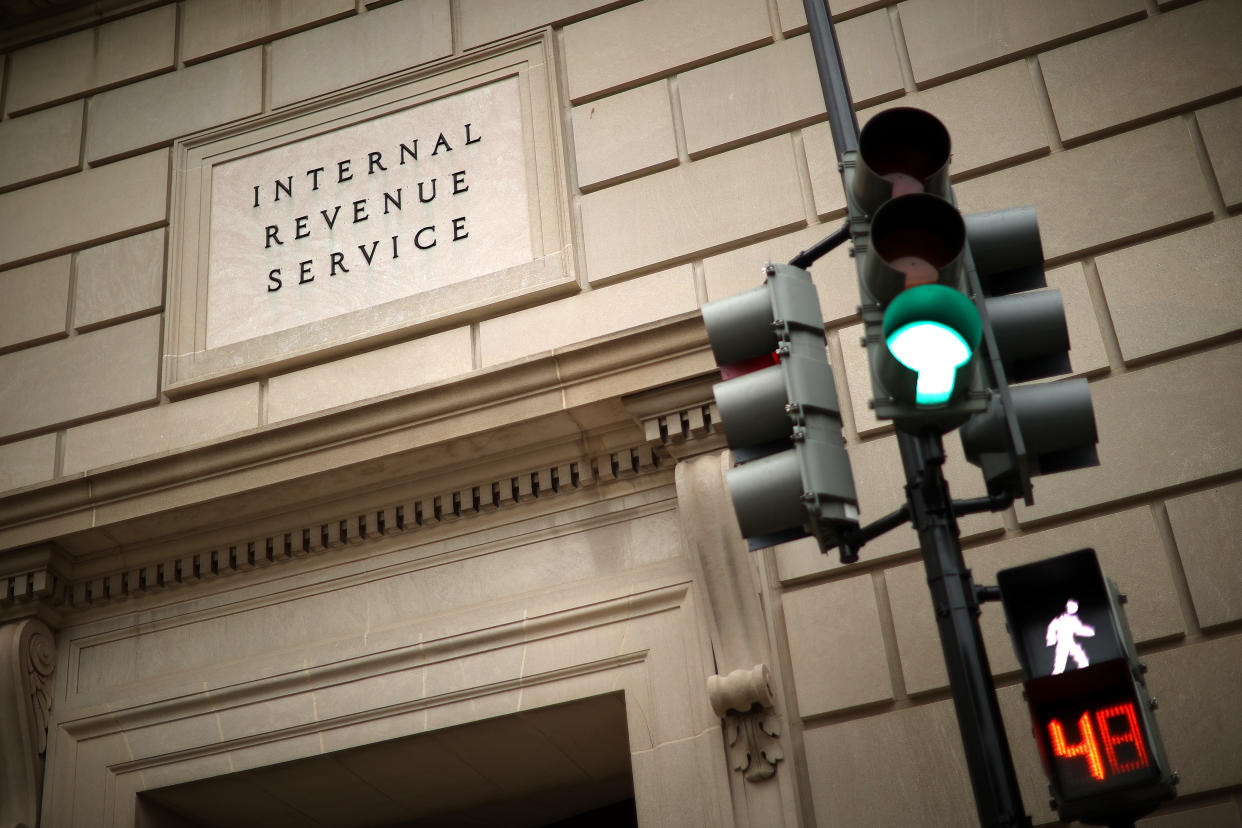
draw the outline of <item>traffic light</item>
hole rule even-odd
[[[934,116],[913,108],[894,108],[873,116],[861,132],[857,157],[842,170],[847,190],[875,412],[906,432],[951,430],[960,426],[966,458],[982,469],[989,494],[1007,494],[1033,502],[1030,477],[1097,464],[1095,423],[1087,381],[1079,379],[1032,385],[1026,383],[1068,372],[1068,333],[1059,291],[1046,289],[1041,242],[1034,209],[1026,207],[962,217],[954,205],[947,177],[951,145],[947,130]]]
[[[987,411],[972,418],[959,432],[967,460],[981,468],[990,494],[1008,494],[1033,503],[1030,477],[1098,464],[1097,435],[1088,384],[1085,378],[1012,386],[1008,382],[1025,383],[1069,372],[1069,336],[1059,291],[1046,289],[1042,247],[1034,208],[1026,207],[965,217],[966,233],[973,266],[967,270],[975,294],[983,297],[984,341],[988,360],[984,367],[993,395]]]
[[[1133,821],[1175,794],[1176,776],[1169,769],[1144,677],[1145,668],[1140,664],[1115,584],[1102,574],[1094,549],[1085,549],[999,572],[998,581],[1010,634],[1024,674],[1024,693],[1030,710],[1033,732],[1061,820],[1079,820],[1091,824]]]
[[[817,292],[808,272],[790,265],[768,264],[763,286],[703,305],[702,314],[713,352],[723,378],[713,389],[729,446],[733,449],[736,466],[727,473],[728,486],[742,532],[752,550],[810,535],[816,538],[823,552],[838,544],[841,532],[858,529],[858,509],[852,473],[841,432],[841,421],[832,372],[827,361],[825,333]]]
[[[856,159],[844,163],[843,174],[848,198],[861,301],[860,308],[872,380],[873,406],[878,417],[892,419],[898,429],[914,433],[926,430],[949,431],[986,409],[989,395],[981,372],[982,320],[965,275],[968,258],[966,223],[953,204],[947,176],[951,144],[947,130],[934,116],[913,108],[895,108],[875,115],[861,131]]]

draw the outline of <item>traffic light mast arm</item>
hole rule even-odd
[[[953,514],[959,516],[983,512],[996,512],[1005,510],[1014,502],[1014,495],[1006,493],[1000,493],[993,495],[952,501]]]
[[[850,227],[848,220],[842,227],[810,248],[801,252],[788,262],[792,266],[805,269],[810,267],[817,260],[849,239],[851,234]]]
[[[843,533],[839,546],[841,564],[857,563],[859,557],[858,551],[869,541],[911,520],[911,515],[908,503],[903,505],[899,509],[853,532]]]
[[[896,510],[852,532],[841,533],[840,558],[842,564],[855,563],[859,558],[859,550],[868,542],[910,521],[912,516],[908,502]],[[1009,507],[1013,501],[1012,495],[999,494],[991,496],[951,501],[952,515],[958,516],[988,511],[1001,511]]]

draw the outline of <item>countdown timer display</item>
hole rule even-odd
[[[1133,696],[1120,696],[1086,705],[1078,703],[1059,705],[1040,712],[1042,736],[1052,770],[1064,795],[1075,798],[1145,783],[1157,772],[1151,760],[1151,752]]]

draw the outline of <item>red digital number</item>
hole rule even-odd
[[[1085,711],[1077,721],[1080,741],[1071,744],[1067,741],[1064,727],[1059,719],[1053,718],[1047,723],[1054,756],[1065,758],[1084,757],[1090,777],[1101,781],[1106,778],[1104,758],[1113,774],[1123,773],[1147,767],[1149,760],[1133,703],[1129,701],[1096,710],[1094,714],[1095,726],[1090,711]],[[1133,747],[1135,755],[1133,759],[1119,761],[1116,746],[1129,742]],[[1113,727],[1119,721],[1123,724],[1124,730],[1117,731]],[[1102,757],[1100,748],[1101,742],[1105,750]]]
[[[1105,776],[1103,764],[1089,713],[1084,712],[1078,721],[1081,741],[1073,745],[1067,744],[1063,727],[1058,719],[1052,719],[1048,726],[1052,742],[1054,755],[1065,758],[1081,756],[1085,757],[1090,775],[1097,780],[1103,780]]]
[[[1109,764],[1114,773],[1121,773],[1146,767],[1149,763],[1133,703],[1127,702],[1096,711],[1096,719]],[[1124,762],[1119,762],[1116,755],[1116,746],[1129,741],[1133,746],[1136,754],[1134,759]],[[1125,719],[1125,731],[1114,734],[1109,725],[1109,720]]]

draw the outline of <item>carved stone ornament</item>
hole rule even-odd
[[[714,712],[724,720],[726,737],[732,769],[744,772],[746,780],[754,782],[771,778],[776,772],[775,763],[784,758],[778,739],[779,730],[777,717],[774,710],[768,668],[761,663],[749,670],[737,669],[723,677],[718,675],[709,677],[707,681],[708,693]]]
[[[49,628],[37,618],[26,618],[0,626],[0,792],[0,828],[33,828],[38,822],[47,738],[47,729],[52,697],[52,675],[55,662],[55,638]]]
[[[714,713],[723,719],[732,767],[752,782],[771,778],[775,773],[775,763],[784,757],[777,740],[779,729],[768,668],[762,663],[764,632],[758,585],[750,554],[731,514],[724,476],[732,458],[723,453],[682,457],[676,464],[676,481],[683,536],[696,564],[698,581],[702,585],[717,669],[730,673],[707,677],[707,691]]]

